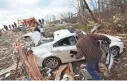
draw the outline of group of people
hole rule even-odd
[[[86,60],[86,64],[88,73],[91,75],[93,80],[99,80],[101,79],[97,72],[100,72],[99,65],[99,63],[101,59],[102,53],[100,48],[99,41],[97,40],[102,40],[107,42],[107,44],[110,44],[111,42],[111,40],[107,37],[103,35],[93,34],[86,34],[84,35],[80,30],[76,30],[76,35],[77,41],[76,45],[77,49],[77,54],[75,56],[76,59],[78,59],[84,56]]]
[[[8,25],[7,27],[7,25],[3,25],[3,26],[6,31],[13,29],[17,27],[17,25],[14,21],[12,25]]]
[[[41,32],[41,34],[45,34],[43,33],[44,31],[44,19],[39,19],[36,23],[35,21],[36,25],[35,30],[39,30],[37,31]],[[14,21],[13,24],[5,25],[3,25],[3,27],[2,31],[6,31],[16,29],[14,28],[18,28],[18,26]],[[24,24],[23,26],[25,27]]]

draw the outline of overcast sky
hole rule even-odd
[[[5,25],[11,24],[14,22],[12,21],[17,21],[17,19],[21,19],[25,18],[34,17],[38,19],[40,18],[44,18],[46,19],[48,15],[53,15],[57,16],[57,18],[59,17],[60,13],[72,12],[75,13],[76,11],[76,9],[73,5],[72,7],[72,3],[76,3],[74,2],[78,0],[0,0],[0,25],[7,24]],[[87,2],[89,1],[91,0],[87,0]],[[1,25],[0,27],[1,29]]]

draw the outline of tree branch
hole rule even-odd
[[[95,17],[93,13],[89,7],[86,1],[87,0],[83,0],[87,10],[88,10],[92,17],[95,22],[97,23],[98,21]]]

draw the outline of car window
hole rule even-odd
[[[76,43],[75,37],[74,36],[70,36],[70,37],[65,38],[58,41],[53,45],[53,47],[66,46],[75,45]]]

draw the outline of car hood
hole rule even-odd
[[[115,36],[114,36],[103,34],[103,35],[107,36],[110,40],[115,42],[115,41],[117,42],[120,41],[118,42],[123,41],[121,39]]]
[[[32,47],[31,50],[32,50],[34,55],[38,56],[42,56],[40,55],[44,54],[48,52],[51,52],[52,50],[52,42],[48,42],[50,43],[41,44],[41,45],[36,47]]]

